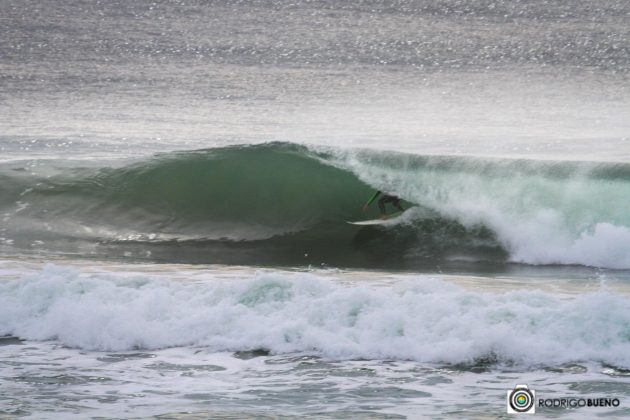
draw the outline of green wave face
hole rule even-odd
[[[27,167],[6,164],[0,168],[0,206],[5,219],[1,234],[3,250],[118,256],[176,262],[359,266],[370,267],[407,267],[443,265],[447,261],[484,261],[499,264],[511,261],[529,264],[573,264],[630,269],[630,168],[624,164],[609,164],[518,161],[412,155],[362,150],[312,149],[283,142],[166,154],[115,168],[58,167],[33,173]],[[359,228],[344,222],[379,217],[376,203],[364,214],[360,208],[376,189],[398,194],[410,209],[398,222],[385,226]]]
[[[290,145],[277,144],[271,145],[229,148],[167,155],[123,169],[101,173],[92,180],[102,187],[96,191],[102,204],[114,204],[112,214],[125,213],[119,206],[144,213],[148,219],[145,229],[159,228],[162,233],[212,239],[225,238],[236,240],[249,240],[265,238],[304,230],[328,221],[342,220],[357,215],[361,200],[371,190],[353,175],[322,163],[310,156],[306,149]],[[128,222],[137,223],[135,216]]]
[[[29,202],[29,207],[20,213],[44,220],[48,213],[89,227],[102,226],[115,229],[132,229],[143,233],[168,234],[178,238],[252,240],[301,231],[325,222],[344,220],[360,216],[358,210],[364,197],[371,193],[371,189],[352,174],[322,163],[304,148],[285,144],[259,145],[168,154],[120,168],[89,170],[70,170],[49,179],[32,179],[29,187],[22,182],[23,195],[14,190],[12,200],[8,196],[3,202],[10,208],[16,201]]]

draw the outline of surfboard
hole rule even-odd
[[[381,225],[391,220],[392,219],[372,219],[374,220],[357,221],[351,222],[353,221],[347,221],[348,224],[365,226],[366,225]]]
[[[360,221],[347,221],[348,224],[364,226],[369,225],[381,225],[388,224],[394,220],[400,217],[403,213],[404,212],[397,212],[388,216],[388,218],[384,219],[376,219]]]

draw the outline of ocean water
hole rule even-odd
[[[0,418],[508,418],[506,394],[521,383],[536,391],[536,413],[555,418],[630,417],[630,5],[620,0],[488,1],[484,0],[394,1],[162,1],[0,1],[0,395]],[[361,207],[376,189],[397,194],[408,211],[381,226],[354,226],[345,222],[379,217],[376,204],[365,213]],[[619,404],[603,407],[538,407],[538,400],[610,398]]]

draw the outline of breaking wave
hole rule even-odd
[[[163,154],[129,164],[106,168],[55,166],[55,162],[41,163],[49,169],[34,170],[25,163],[5,163],[0,169],[0,210],[3,214],[3,225],[0,235],[4,248],[98,254],[102,252],[167,261],[188,262],[275,264],[320,264],[373,267],[377,266],[408,267],[417,264],[435,264],[446,260],[512,262],[531,264],[572,264],[621,269],[630,268],[630,166],[626,164],[530,161],[412,155],[380,151],[309,148],[284,142]],[[399,195],[410,210],[400,219],[385,226],[360,228],[344,222],[379,216],[374,204],[367,214],[360,209],[375,188]]]

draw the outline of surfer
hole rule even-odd
[[[385,206],[386,203],[392,203],[394,207],[395,207],[402,212],[404,212],[404,210],[400,203],[400,198],[394,195],[383,193],[381,191],[377,191],[368,201],[363,207],[363,211],[366,211],[368,208],[378,196],[382,194],[382,197],[378,200],[378,204],[380,211],[382,220],[387,217]]]

